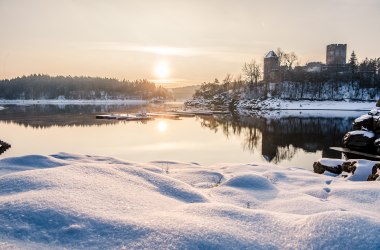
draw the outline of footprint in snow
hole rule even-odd
[[[326,180],[325,184],[326,183],[328,185],[330,185],[332,182],[332,180]]]
[[[331,189],[326,187],[322,189],[324,190],[324,191],[328,193],[332,192],[331,191]]]

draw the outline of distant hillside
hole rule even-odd
[[[169,95],[167,90],[160,86],[156,86],[154,83],[147,80],[139,80],[131,81],[125,80],[121,81],[116,79],[95,77],[52,76],[37,74],[20,77],[12,79],[0,80],[0,99],[20,99],[24,100],[43,99],[65,99],[72,100],[83,99],[87,100],[96,99],[104,100],[115,99],[142,99],[161,98],[166,99]]]
[[[174,88],[167,88],[167,89],[171,94],[172,92],[173,99],[177,100],[178,101],[187,100],[192,98],[195,91],[201,87],[201,85],[193,85],[191,86],[180,87]]]

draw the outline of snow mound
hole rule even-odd
[[[239,176],[238,176],[231,179],[224,183],[223,185],[236,188],[240,188],[254,190],[269,190],[274,189],[274,187],[270,181],[266,178],[262,176],[250,174]]]
[[[0,160],[0,248],[45,249],[134,249],[138,248],[195,249],[227,248],[240,249],[325,249],[380,249],[378,238],[380,231],[380,186],[375,182],[354,182],[313,173],[302,169],[281,167],[272,165],[234,164],[220,164],[212,166],[202,166],[198,164],[170,162],[133,163],[107,157],[78,155],[62,153],[50,156],[27,156]]]
[[[28,155],[28,156],[9,158],[4,159],[0,161],[0,176],[4,174],[35,169],[44,168],[50,168],[67,165],[67,162],[51,156],[32,155]]]

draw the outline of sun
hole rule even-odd
[[[167,62],[165,61],[160,61],[155,67],[155,74],[158,78],[162,79],[168,77],[170,73],[169,66]]]

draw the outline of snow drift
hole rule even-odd
[[[360,248],[379,249],[380,220],[378,215],[380,211],[380,182],[354,182],[316,174],[299,168],[284,168],[272,165],[234,164],[220,164],[212,166],[201,166],[194,163],[154,162],[145,164],[126,162],[114,158],[76,155],[62,153],[50,156],[27,156],[0,160],[0,248],[11,248],[18,247],[31,249],[52,248],[98,248],[102,249],[159,248],[175,249],[184,248],[235,248],[266,249],[270,248],[293,249],[356,249]]]

